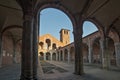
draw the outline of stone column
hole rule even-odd
[[[16,44],[14,39],[13,41],[13,63],[17,63],[16,58]]]
[[[93,49],[93,45],[92,47],[90,40],[89,42],[89,47],[88,45],[89,49],[88,58],[89,63],[90,63],[94,62],[92,61],[93,57],[93,52],[92,54]]]
[[[39,31],[38,24],[38,18],[37,17],[39,16],[35,16],[33,30],[33,79],[36,80],[37,80],[37,75],[38,61],[38,45],[39,41],[38,43],[38,35],[39,37],[38,33],[39,35],[38,31],[39,33],[38,29]]]
[[[23,33],[21,34],[23,34],[22,41],[22,65],[21,69],[22,67],[21,76],[21,80],[33,80],[33,71],[32,73],[33,67],[32,68],[33,62],[33,34],[32,36],[33,32],[33,17],[29,14],[25,14],[24,17],[23,29]]]
[[[120,66],[120,42],[116,43],[115,42],[115,47],[116,59],[116,64],[119,68]]]
[[[70,63],[70,50],[68,50],[68,63]]]
[[[50,59],[52,62],[52,59],[53,53],[50,53]]]
[[[103,41],[102,40],[98,41],[100,42],[100,62],[102,65],[103,60],[102,62],[103,55],[103,51],[104,53],[103,49],[104,51],[103,46]]]
[[[107,69],[109,69],[110,65],[110,54],[108,48],[108,38],[104,38],[106,39],[102,39],[100,44],[101,46],[102,58],[102,68]]]
[[[82,30],[83,24],[83,19],[81,15],[79,14],[81,13],[78,13],[74,15],[76,23],[76,25],[74,25],[73,30],[74,35],[74,39],[75,53],[75,72],[74,73],[78,75],[82,75],[84,73],[83,68],[83,59],[82,46],[82,40],[83,28]]]
[[[34,80],[33,77],[33,29],[34,23],[33,25],[34,21],[34,9],[36,1],[37,0],[17,0],[17,1],[21,7],[23,12],[23,26],[22,41],[22,58],[21,71],[21,75],[20,79],[23,80]]]
[[[56,61],[58,61],[58,53],[56,53]]]
[[[46,53],[44,53],[44,60],[46,60]]]
[[[0,32],[0,67],[2,67],[2,36]]]
[[[63,51],[62,56],[62,61],[65,61],[65,54],[63,50],[62,53]]]
[[[61,53],[59,51],[59,61],[61,61]]]

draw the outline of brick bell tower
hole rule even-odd
[[[65,29],[61,29],[60,32],[60,41],[66,45],[70,43],[70,30]]]

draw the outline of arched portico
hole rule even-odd
[[[32,48],[36,46],[35,45],[33,46],[33,43],[34,45],[37,39],[36,36],[32,34],[32,31],[36,32],[33,29],[34,18],[33,15],[35,16],[39,16],[37,14],[39,14],[39,10],[42,10],[43,8],[55,6],[58,8],[62,8],[69,9],[66,11],[63,9],[66,13],[72,12],[70,16],[72,20],[74,27],[73,31],[74,35],[75,53],[75,74],[82,75],[83,73],[83,64],[82,57],[83,59],[82,48],[82,32],[83,34],[82,28],[83,22],[85,18],[93,17],[94,18],[101,22],[103,26],[102,27],[103,30],[105,35],[104,36],[106,39],[106,33],[105,33],[108,28],[109,25],[113,25],[117,22],[113,20],[117,17],[116,16],[119,16],[119,9],[115,8],[120,5],[116,3],[118,2],[116,0],[115,2],[112,0],[103,1],[99,2],[102,4],[98,5],[94,5],[94,0],[93,2],[90,0],[85,0],[81,1],[81,3],[74,2],[70,1],[72,3],[70,4],[69,4],[65,1],[53,0],[42,2],[41,0],[40,2],[35,0],[30,1],[26,0],[27,1],[21,0],[17,0],[23,10],[22,10],[24,14],[23,15],[24,19],[23,17],[23,40],[22,55],[24,56],[23,59],[27,58],[27,60],[23,61],[22,70],[22,77],[20,78],[26,79],[23,75],[27,76],[27,79],[32,79],[34,76],[32,75],[32,71],[33,73],[35,68],[36,70],[36,67],[32,66],[34,62],[37,62],[35,56],[33,57],[33,52],[35,53],[34,49]],[[118,34],[120,31],[119,27],[114,27],[118,29]],[[110,7],[110,5],[112,5],[115,7]],[[36,15],[34,15],[34,11],[36,12]],[[111,12],[109,15],[106,13]],[[32,63],[32,58],[33,58],[34,61]],[[103,6],[107,4],[109,6]],[[36,39],[32,39],[33,36]],[[115,10],[115,14],[113,13],[111,13],[114,12]],[[26,50],[29,49],[30,51]],[[119,21],[119,17],[116,18],[118,18]],[[96,7],[95,9],[93,8]],[[37,6],[36,4],[37,2]],[[106,12],[107,10],[108,12]],[[80,5],[81,4],[83,5]],[[106,8],[103,8],[104,7]]]

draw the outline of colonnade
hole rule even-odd
[[[75,52],[73,53],[69,52],[71,51],[69,46],[67,49],[66,47],[64,48],[63,46],[63,48],[55,52],[49,52],[50,56],[49,55],[50,60],[49,58],[50,61],[56,60],[54,61],[61,61],[69,63],[73,62],[71,61],[72,53],[75,57]],[[106,52],[104,47],[106,47],[102,44],[104,43],[103,40],[98,41],[100,42],[99,47],[100,45],[100,50],[99,51],[101,52],[97,52],[100,54],[98,54],[99,58],[99,62],[101,62],[97,64],[101,64],[103,67],[104,68],[108,66],[105,64],[108,64],[104,61],[108,60],[106,58],[108,57],[105,56]],[[86,63],[93,63],[94,65],[94,60],[93,62],[94,58],[94,56],[93,51],[94,53],[92,44],[89,39],[88,46],[88,55],[86,55],[86,58],[89,58],[87,60],[89,61]],[[120,43],[118,42],[117,42],[113,45],[115,45],[115,49],[116,61],[116,66],[118,66],[119,68],[120,64],[120,53],[119,55],[120,51]],[[46,57],[46,53],[44,53],[43,58],[44,56],[43,60],[47,60]],[[110,59],[106,62],[109,62],[110,63]],[[65,51],[65,50],[67,50],[66,54]],[[55,59],[53,59],[53,56],[54,56]],[[110,54],[109,51],[108,54]],[[56,54],[54,55],[52,54]],[[110,66],[110,64],[108,65]]]

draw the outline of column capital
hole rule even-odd
[[[35,13],[34,9],[35,11],[36,1],[38,0],[16,0],[21,7],[23,11],[24,16],[22,17],[24,18],[25,15],[29,15],[34,16],[34,11]]]

